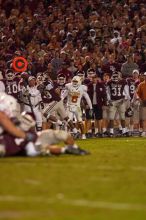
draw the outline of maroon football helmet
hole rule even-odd
[[[59,74],[57,77],[57,81],[58,85],[62,86],[63,85],[66,83],[66,78],[64,74]]]
[[[14,70],[8,69],[5,71],[5,76],[6,80],[11,81],[15,78],[15,73],[12,71]]]

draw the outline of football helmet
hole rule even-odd
[[[0,111],[5,113],[9,118],[16,117],[18,114],[18,107],[17,100],[12,96],[2,92],[0,92]]]
[[[66,83],[66,78],[64,74],[59,74],[57,77],[57,81],[58,85],[62,86],[63,85]]]
[[[22,72],[21,75],[21,79],[22,77],[25,81],[26,80],[29,78],[29,74],[26,72]]]
[[[5,73],[5,76],[6,80],[11,81],[15,78],[15,74],[11,69],[7,69]]]
[[[38,84],[42,83],[43,79],[43,73],[39,72],[41,73],[37,73],[37,78],[36,76],[37,84]]]
[[[74,76],[72,80],[72,86],[75,87],[79,87],[81,84],[81,80],[79,76]]]
[[[96,73],[94,69],[88,69],[87,72],[87,78],[91,79],[93,77],[97,74]]]
[[[80,77],[81,81],[81,82],[85,79],[85,75],[84,71],[79,71],[75,74]]]
[[[133,115],[133,109],[130,107],[126,110],[125,115],[127,117],[132,117]]]
[[[22,112],[19,119],[20,121],[20,125],[19,126],[22,130],[27,132],[28,131],[32,128],[36,128],[35,127],[36,122],[35,121],[31,115],[25,112]]]
[[[115,82],[118,82],[120,79],[120,73],[118,72],[114,72],[111,77],[111,80]]]

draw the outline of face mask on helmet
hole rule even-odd
[[[76,76],[79,76],[81,81],[82,82],[85,78],[85,74],[80,72],[76,74],[78,75]]]
[[[79,87],[81,85],[81,81],[79,76],[74,76],[72,80],[72,83],[73,87]]]
[[[119,77],[118,74],[113,74],[111,78],[113,80],[111,81],[118,82],[119,81]]]
[[[57,79],[57,83],[60,85],[64,85],[66,81],[66,78],[62,76],[59,76]]]
[[[19,114],[20,114],[18,106],[17,101],[13,96],[9,95],[8,95],[5,93],[0,93],[0,111],[4,112],[9,118],[15,117]]]
[[[37,78],[37,82],[42,82],[43,77],[42,76],[38,76]]]
[[[12,80],[11,81],[15,78],[15,74],[11,71],[7,71],[5,74],[5,78],[8,80]]]
[[[42,78],[43,80],[43,82],[47,82],[49,78],[48,74],[46,73],[44,73]]]

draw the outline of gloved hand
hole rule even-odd
[[[93,113],[93,109],[90,109],[89,111],[89,115],[92,119]]]
[[[33,132],[27,132],[26,135],[25,140],[28,142],[35,142],[37,138],[37,134]]]
[[[28,90],[25,90],[23,94],[26,96],[30,96],[30,94]]]

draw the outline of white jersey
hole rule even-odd
[[[61,141],[65,141],[67,138],[69,134],[65,131],[61,130],[56,130],[48,129],[37,133],[38,135],[38,137],[35,145],[37,146],[41,146],[46,147],[50,145],[56,144]]]
[[[91,110],[92,108],[92,104],[88,94],[87,93],[87,87],[85,85],[81,85],[77,87],[75,87],[71,84],[73,83],[68,83],[67,85],[66,83],[65,89],[66,89],[62,96],[63,100],[66,96],[67,98],[67,104],[70,105],[80,106],[81,100],[84,97],[86,100]]]
[[[23,98],[24,104],[29,104],[27,105],[31,104],[29,102],[28,96],[30,93],[30,98],[32,106],[35,107],[40,103],[41,100],[42,102],[41,94],[39,90],[38,90],[36,86],[32,87],[27,86],[27,88],[23,88],[22,92],[23,94],[24,100]],[[28,93],[28,94],[25,93],[29,92]]]

